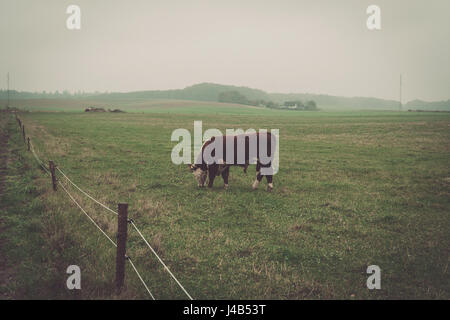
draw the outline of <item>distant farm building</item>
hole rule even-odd
[[[109,109],[105,110],[104,108],[90,107],[89,107],[85,109],[85,112],[109,112],[118,113],[122,113],[125,112],[119,109]]]

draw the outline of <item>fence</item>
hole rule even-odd
[[[124,203],[119,203],[117,212],[97,200],[83,190],[76,184],[50,159],[48,169],[36,153],[30,137],[26,137],[25,126],[20,118],[15,113],[15,117],[23,136],[23,140],[29,150],[33,155],[37,162],[51,178],[53,190],[57,192],[59,184],[62,189],[76,205],[87,217],[95,226],[109,241],[116,249],[116,274],[115,278],[116,292],[120,293],[123,287],[125,275],[125,262],[128,261],[151,298],[155,300],[154,296],[150,290],[130,257],[126,255],[126,245],[128,230],[128,224],[130,224],[164,268],[190,300],[194,300],[183,286],[173,274],[157,253],[151,246],[133,220],[128,218],[128,204]],[[109,212],[116,215],[118,223],[117,232],[117,243],[113,241],[77,201],[64,185],[61,180],[57,178],[56,171],[64,178],[66,182],[70,184],[91,200]]]

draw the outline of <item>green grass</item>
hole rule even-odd
[[[23,113],[21,117],[40,157],[46,161],[52,159],[75,183],[112,208],[116,208],[118,202],[128,202],[130,215],[181,282],[195,299],[275,299],[332,298],[341,299],[450,298],[448,270],[450,239],[449,199],[450,185],[449,158],[450,116],[446,114],[385,112],[304,112],[257,110],[236,114],[232,111],[202,107],[188,106],[179,109],[141,114]],[[198,190],[194,179],[185,166],[176,166],[170,162],[170,151],[176,143],[170,141],[171,131],[177,128],[188,128],[192,133],[194,120],[203,120],[203,130],[210,128],[268,128],[280,128],[280,171],[274,178],[274,192],[266,193],[264,183],[257,192],[251,190],[255,166],[249,167],[247,176],[238,168],[231,168],[230,190],[222,190],[223,182],[217,179],[213,190]],[[59,216],[73,230],[75,239],[65,249],[78,254],[71,264],[82,264],[82,281],[88,289],[81,289],[81,298],[96,298],[108,296],[114,272],[114,250],[108,249],[109,244],[61,190],[54,194],[49,190],[36,198],[46,203],[45,214]],[[127,249],[157,299],[180,299],[186,298],[131,229]],[[115,218],[71,189],[86,209],[113,238],[115,230]],[[371,291],[366,288],[366,267],[372,264],[379,265],[382,271],[382,289]],[[128,268],[126,298],[147,298],[145,290]],[[36,176],[34,185],[50,187],[49,179]],[[28,156],[32,170],[38,170]],[[61,296],[55,288],[54,297]]]
[[[64,263],[72,256],[76,256],[75,248],[67,247],[59,241],[64,233],[64,243],[69,243],[73,238],[73,234],[65,234],[65,223],[60,212],[46,212],[42,199],[43,195],[42,190],[34,184],[40,180],[41,173],[36,169],[30,157],[25,151],[23,141],[8,117],[0,119],[0,127],[5,135],[9,130],[10,134],[8,145],[7,173],[4,177],[5,188],[0,196],[1,210],[1,223],[0,248],[3,270],[0,289],[0,297],[12,299],[17,298],[22,299],[71,298],[70,294],[59,289],[63,282],[54,275],[65,272]]]
[[[55,98],[53,99],[15,99],[10,101],[10,106],[32,112],[73,112],[77,113],[82,112],[88,107],[92,106],[107,109],[119,109],[126,112],[137,113],[195,114],[259,115],[296,116],[307,113],[317,113],[315,112],[302,112],[290,110],[280,110],[263,107],[250,106],[237,104],[208,101],[175,100],[173,99],[139,99],[135,98],[129,99],[105,99],[83,98],[77,98],[67,99]],[[363,109],[358,107],[344,108],[337,106],[323,105],[319,105],[319,109],[329,112],[333,112],[352,111],[358,113]],[[6,105],[8,101],[0,99],[0,105]],[[382,110],[376,110],[379,112],[387,112]]]
[[[82,112],[88,107],[92,106],[107,109],[119,109],[126,112],[141,113],[209,113],[216,114],[220,113],[229,114],[272,114],[280,111],[276,111],[263,107],[258,107],[235,104],[203,101],[175,100],[163,99],[164,100],[142,99],[125,99],[113,100],[80,98],[78,99],[26,99],[12,100],[9,104],[13,107],[32,112],[40,111],[47,112]],[[6,105],[6,100],[0,100],[0,105]]]

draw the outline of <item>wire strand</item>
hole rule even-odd
[[[115,214],[116,215],[118,215],[118,213],[111,209],[94,198],[88,194],[74,183],[72,180],[68,178],[66,174],[58,167],[55,168],[71,183],[71,184],[81,192],[95,202],[107,210]]]
[[[151,292],[142,278],[140,274],[133,263],[130,257],[128,257],[128,260],[136,273],[138,276],[140,280],[145,287],[147,291],[150,295],[153,300],[156,300]]]
[[[30,140],[30,149],[32,152],[32,153],[36,160],[47,173],[47,174],[51,174],[50,173],[46,167],[45,167],[43,163],[40,159],[35,152],[33,144],[32,144]]]
[[[117,245],[99,226],[87,213],[81,206],[59,180],[58,182],[59,184],[67,194],[70,198],[78,207],[89,219],[106,238],[112,243],[115,248]],[[133,222],[131,221],[132,224],[136,230],[140,235],[145,242],[170,274],[191,300],[193,300],[183,287],[178,281],[159,257],[143,236],[141,232],[137,228]],[[80,191],[94,201],[106,209],[117,215],[119,214],[109,208],[92,197],[80,188],[74,183],[57,167],[55,168],[74,186]],[[156,300],[140,274],[129,256],[127,260],[128,260],[142,283],[153,300]],[[35,159],[42,168],[49,174],[51,174],[37,155],[30,140],[30,148]]]
[[[58,181],[60,185],[63,189],[69,196],[72,200],[80,209],[90,220],[108,239],[116,248],[117,244],[101,229],[98,225],[87,213],[79,204],[67,190],[64,186],[60,181]],[[132,266],[138,277],[143,284],[147,291],[149,293],[153,300],[155,300],[155,299],[148,287],[133,263],[130,257],[128,260]]]
[[[138,233],[149,248],[166,270],[176,282],[179,286],[189,298],[190,300],[194,300],[193,299],[181,284],[162,260],[148,242],[137,227],[131,219],[130,221],[134,228]]]
[[[87,213],[79,204],[67,190],[64,186],[60,181],[58,181],[60,185],[63,189],[69,196],[72,200],[80,209],[90,220],[108,239],[116,248],[117,246],[117,244],[101,229],[98,225]]]

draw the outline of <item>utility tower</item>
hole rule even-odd
[[[400,87],[399,103],[399,111],[402,111],[402,74],[400,74],[400,85],[399,89]]]
[[[9,88],[9,71],[7,74],[7,108],[9,108],[10,104]]]

